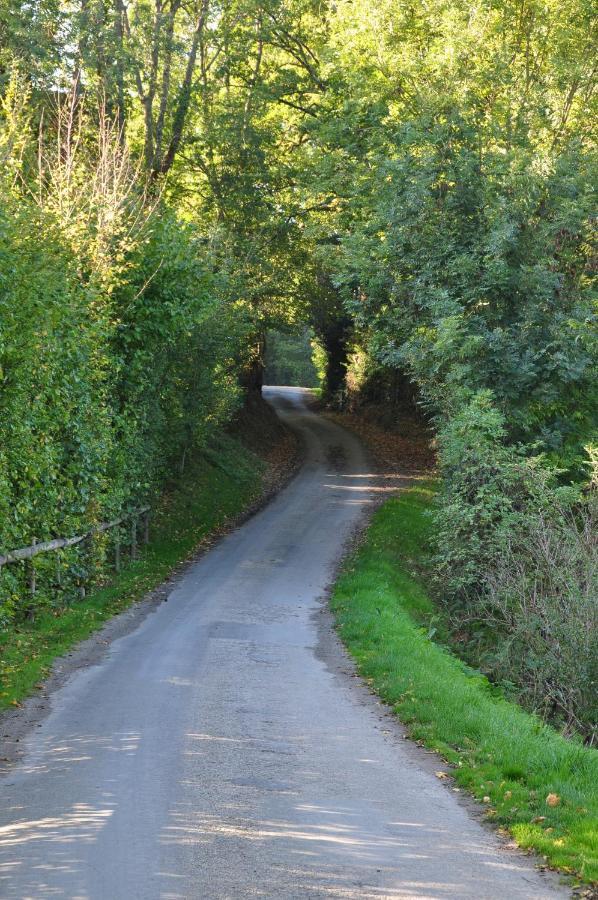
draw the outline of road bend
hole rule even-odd
[[[52,711],[28,738],[24,760],[0,783],[0,896],[6,898],[72,898],[76,900],[291,898],[450,898],[457,900],[532,900],[568,896],[473,817],[450,789],[436,777],[423,752],[408,745],[385,711],[353,677],[321,607],[344,545],[374,497],[376,485],[358,438],[309,409],[307,391],[271,387],[265,394],[284,420],[301,434],[307,452],[300,472],[269,504],[190,567],[169,596],[130,633],[112,643],[101,662],[75,673],[52,697]]]

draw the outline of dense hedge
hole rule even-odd
[[[123,185],[111,219],[105,214],[113,193],[95,197],[69,185],[58,198],[56,187],[45,184],[43,202],[33,200],[5,184],[0,201],[0,552],[50,539],[85,532],[94,525],[147,502],[232,413],[239,400],[238,377],[245,326],[242,314],[232,315],[224,286],[212,271],[191,228],[182,225],[164,202],[149,202],[133,178]],[[44,605],[63,602],[92,579],[102,577],[110,561],[111,534],[83,547],[37,557],[33,563],[9,564],[0,569],[0,624],[15,621]],[[37,569],[37,592],[33,598],[27,588],[31,564]],[[94,174],[87,159],[78,177],[83,186]],[[64,202],[65,193],[72,202],[67,215]],[[82,219],[93,226],[83,231],[79,226]]]

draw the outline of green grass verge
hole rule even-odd
[[[598,879],[598,751],[565,738],[501,694],[483,675],[470,668],[434,640],[435,609],[425,587],[424,572],[432,525],[428,512],[433,498],[432,486],[419,486],[389,501],[376,512],[363,544],[347,562],[336,585],[331,602],[341,636],[357,663],[358,670],[405,724],[414,739],[439,752],[452,767],[456,782],[486,804],[488,819],[507,828],[521,847],[535,850],[554,867],[590,882]]]
[[[35,687],[47,674],[54,659],[65,653],[76,643],[86,638],[109,618],[122,610],[164,581],[178,562],[190,556],[203,538],[219,529],[226,519],[239,514],[260,496],[265,463],[233,438],[220,437],[217,448],[192,462],[180,483],[164,497],[154,516],[150,543],[144,547],[139,559],[127,566],[110,584],[95,590],[85,598],[62,610],[39,615],[34,622],[7,633],[0,638],[0,709],[16,705],[33,691]]]

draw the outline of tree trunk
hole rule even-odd
[[[264,379],[264,364],[265,338],[261,335],[257,342],[255,353],[247,366],[242,371],[239,379],[242,387],[250,394],[261,393]]]
[[[347,324],[346,320],[341,320],[326,330],[322,338],[327,357],[324,391],[325,395],[330,399],[344,387],[348,357]]]

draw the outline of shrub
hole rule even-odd
[[[503,416],[494,405],[491,392],[483,391],[473,396],[439,431],[439,454],[444,486],[436,517],[437,535],[436,575],[441,594],[454,608],[475,606],[486,573],[500,555],[509,535],[520,519],[520,512],[528,499],[531,468],[521,451],[504,445],[505,431]]]
[[[149,502],[231,416],[239,403],[238,373],[246,356],[242,346],[247,324],[241,311],[233,310],[222,277],[216,274],[192,227],[183,225],[164,201],[151,200],[112,124],[102,121],[94,140],[88,135],[84,115],[61,116],[59,111],[53,140],[41,140],[39,168],[34,173],[11,155],[14,141],[2,140],[9,126],[0,119],[0,160],[5,156],[22,177],[0,177],[0,553],[42,541],[85,533],[98,523]],[[114,539],[110,537],[74,547],[60,555],[38,555],[32,562],[7,565],[0,570],[0,626],[11,625],[43,608],[59,607],[80,593],[85,584],[107,574],[107,541]],[[78,121],[76,138],[62,123],[65,119]],[[36,595],[29,590],[32,566],[36,576]]]
[[[546,465],[542,458],[525,455],[523,449],[506,445],[503,417],[495,408],[489,391],[474,395],[441,431],[440,446],[445,485],[437,509],[436,586],[468,658],[494,679],[514,685],[527,706],[594,741],[597,716],[596,687],[598,680],[598,549],[596,535],[598,503],[595,476],[586,492],[558,484],[557,472]]]
[[[593,743],[598,735],[598,504],[595,490],[573,508],[549,491],[551,505],[542,504],[527,510],[521,522],[486,575],[479,609],[484,622],[495,627],[502,638],[487,657],[493,678],[513,681],[520,686],[522,698],[527,705],[563,722],[567,730],[579,730]]]

